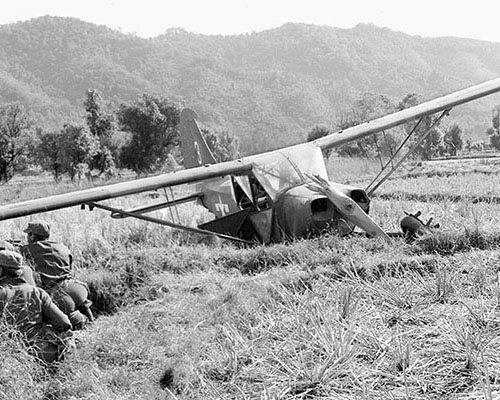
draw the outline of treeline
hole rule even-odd
[[[123,103],[116,107],[105,101],[98,90],[92,89],[87,91],[84,104],[85,110],[85,119],[80,123],[64,123],[60,130],[45,131],[41,128],[37,127],[27,108],[19,103],[10,103],[0,104],[0,181],[7,182],[18,172],[31,168],[39,168],[52,173],[57,182],[66,174],[73,180],[96,176],[113,177],[119,169],[127,168],[140,175],[173,169],[182,160],[178,147],[178,131],[180,108],[166,98],[145,94],[137,101],[130,103]],[[205,130],[205,134],[217,160],[222,161],[232,158],[239,148],[236,139],[226,131],[211,131]]]
[[[335,149],[338,155],[346,157],[363,157],[370,158],[383,156],[390,157],[394,155],[404,139],[411,133],[408,143],[406,148],[414,148],[413,157],[425,160],[438,156],[449,155],[454,156],[464,148],[463,129],[459,124],[455,123],[442,129],[433,125],[435,117],[428,114],[418,124],[414,122],[405,124],[387,132],[382,132],[357,141],[346,143]],[[350,110],[340,116],[335,126],[331,127],[323,125],[317,125],[308,133],[307,140],[311,141],[337,131],[349,128],[391,113],[399,111],[419,104],[423,99],[420,95],[413,93],[408,94],[396,104],[388,97],[384,95],[371,93],[365,93],[353,103]],[[418,139],[425,136],[422,142]]]
[[[418,124],[414,122],[405,124],[398,128],[362,139],[344,144],[335,149],[339,156],[350,157],[363,157],[370,158],[383,156],[392,157],[396,150],[409,133],[413,131],[408,143],[408,147],[416,147],[413,156],[420,159],[427,160],[440,156],[456,156],[458,152],[463,150],[469,153],[474,151],[495,150],[500,151],[500,104],[492,108],[491,126],[485,131],[487,140],[474,143],[469,139],[464,139],[464,130],[459,124],[453,123],[441,129],[437,126],[432,126],[436,116],[425,116]],[[369,93],[365,93],[354,102],[350,110],[340,116],[336,124],[332,128],[322,124],[314,126],[307,135],[307,140],[311,141],[335,132],[370,121],[379,117],[411,107],[420,103],[423,97],[414,93],[408,94],[399,102],[395,104],[385,95]],[[425,139],[418,143],[418,138],[425,136]],[[332,150],[328,150],[326,154],[328,156]]]
[[[65,122],[60,129],[48,131],[37,127],[28,109],[20,103],[0,103],[0,182],[7,182],[17,173],[27,169],[41,169],[51,172],[57,182],[65,175],[74,180],[98,176],[113,177],[119,169],[129,169],[140,175],[173,170],[182,160],[178,145],[180,108],[173,102],[164,97],[144,94],[136,101],[116,106],[105,100],[97,89],[88,89],[83,103],[85,115],[81,123]],[[463,149],[471,150],[471,141],[464,141],[462,127],[455,123],[441,129],[433,126],[434,116],[426,116],[418,124],[409,123],[395,129],[342,145],[334,149],[339,156],[354,157],[391,157],[409,132],[415,131],[408,144],[415,147],[414,157],[427,160],[437,156],[450,155],[454,156]],[[392,102],[386,95],[366,93],[353,103],[351,109],[340,116],[335,126],[316,125],[306,137],[309,141],[418,104],[422,97],[413,93],[407,95],[397,103]],[[203,133],[218,162],[234,159],[239,152],[239,141],[227,131],[210,131],[204,128]],[[491,147],[500,151],[500,105],[493,108],[491,126],[487,131]],[[423,141],[417,140],[427,133]]]

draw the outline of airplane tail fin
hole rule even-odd
[[[186,169],[209,164],[215,164],[216,161],[203,136],[197,122],[198,116],[193,110],[186,108],[182,110],[180,117],[180,141],[182,154],[184,159],[183,164]]]

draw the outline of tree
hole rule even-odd
[[[51,171],[56,182],[60,181],[62,173],[64,172],[61,157],[61,145],[63,142],[63,136],[61,132],[49,132],[39,136],[41,137],[35,151],[36,158],[39,164],[46,170]]]
[[[99,151],[99,141],[86,127],[69,124],[65,124],[61,134],[61,139],[59,143],[59,157],[61,165],[61,170],[67,173],[73,181],[77,176],[79,180],[89,171],[89,164]]]
[[[237,158],[239,150],[239,145],[237,139],[227,131],[218,131],[212,132],[206,129],[202,129],[203,136],[207,142],[208,146],[215,158],[217,162],[223,162],[233,160]]]
[[[126,105],[122,103],[119,113],[119,120],[125,130],[131,132],[131,141],[123,147],[120,158],[123,166],[127,167],[139,174],[150,172],[161,169],[168,157],[170,150],[177,144],[178,136],[179,110],[166,99],[144,94],[142,98],[134,104]]]
[[[493,148],[497,150],[500,150],[500,136],[499,134],[495,134],[490,136],[490,143]]]
[[[445,149],[447,153],[453,156],[456,156],[458,151],[463,149],[464,142],[463,144],[462,130],[460,126],[455,123],[450,127],[446,129],[443,139],[445,145]]]
[[[439,150],[442,145],[442,135],[438,129],[432,129],[418,148],[417,151],[421,156],[423,160],[430,160],[435,156],[439,154]]]
[[[434,126],[423,141],[416,149],[415,153],[423,159],[428,160],[437,155],[442,144],[442,136],[439,130]],[[414,137],[410,143],[414,143],[425,133],[430,129],[434,121],[432,115],[428,115],[423,117],[420,123],[414,133]],[[420,103],[421,96],[415,93],[410,93],[405,96],[398,105],[397,108],[399,111],[416,105]],[[415,128],[415,122],[405,124],[405,129],[408,134]]]
[[[7,182],[13,177],[14,171],[25,163],[26,159],[33,149],[31,144],[33,143],[34,133],[31,129],[33,124],[29,114],[23,106],[17,103],[0,105],[0,181]]]
[[[490,139],[490,143],[493,148],[500,151],[500,105],[496,105],[492,111],[492,126],[488,128],[486,132]]]
[[[359,99],[355,101],[353,105],[349,111],[341,115],[337,123],[337,128],[340,130],[346,129],[385,115],[394,111],[394,105],[387,96],[368,92],[363,94]],[[377,135],[372,135],[368,137],[354,142],[345,143],[337,148],[337,153],[341,156],[347,156],[351,157],[356,156],[368,157],[374,154],[382,152],[389,154],[391,149],[380,146],[388,146],[393,142],[393,138],[387,135],[383,141],[378,141]]]
[[[100,92],[94,89],[89,89],[84,104],[87,115],[86,116],[87,125],[90,131],[99,141],[99,149],[89,165],[90,169],[96,168],[102,173],[114,174],[115,164],[115,158],[117,158],[117,149],[112,139],[117,130],[115,118],[114,114],[108,113],[104,110],[104,103]]]

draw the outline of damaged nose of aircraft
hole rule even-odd
[[[311,189],[304,185],[293,188],[281,195],[276,205],[276,217],[281,231],[284,235],[296,237],[302,237],[319,233],[324,230],[331,228],[345,235],[353,230],[354,225],[346,221],[338,210],[328,197]],[[343,185],[339,185],[338,189],[353,200],[366,212],[368,212],[369,206],[369,199],[364,190]]]

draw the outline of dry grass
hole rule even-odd
[[[436,233],[409,244],[398,238],[389,244],[360,237],[345,239],[330,236],[265,247],[239,248],[227,243],[206,244],[194,237],[137,221],[105,219],[104,213],[64,210],[43,215],[53,226],[56,237],[71,246],[77,258],[77,276],[89,282],[99,318],[90,328],[78,334],[78,345],[55,371],[45,371],[26,351],[19,340],[6,332],[0,339],[3,357],[0,378],[0,399],[255,399],[493,399],[500,390],[500,306],[498,205],[460,201],[424,202],[416,199],[374,200],[372,215],[387,229],[396,230],[404,211],[422,210],[425,217],[433,217],[443,225]],[[0,233],[5,237],[22,238],[21,229],[28,219],[2,223]],[[389,182],[398,190],[397,182],[404,182],[407,193],[425,194],[427,176],[415,178],[413,192],[405,180]],[[462,195],[470,195],[468,179],[481,180],[485,174],[463,173]],[[452,195],[457,189],[453,180],[439,180],[439,191]],[[180,217],[189,222],[204,219],[203,213],[180,210]],[[125,201],[127,206],[136,206],[141,197]]]

